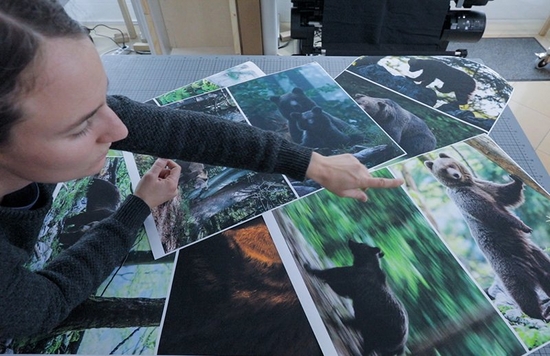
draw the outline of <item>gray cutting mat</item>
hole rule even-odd
[[[107,55],[102,57],[109,80],[109,94],[118,94],[125,95],[137,101],[145,101],[174,89],[219,72],[247,61],[252,61],[267,74],[278,72],[311,62],[317,62],[334,78],[353,62],[356,57],[293,56],[171,56]],[[494,127],[490,135],[519,165],[548,191],[550,191],[550,177],[538,158],[510,109],[506,108],[500,119]]]

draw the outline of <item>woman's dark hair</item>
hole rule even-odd
[[[62,6],[55,0],[0,0],[0,134],[0,146],[7,142],[13,124],[20,119],[22,114],[17,99],[24,91],[32,89],[32,84],[24,83],[24,72],[33,62],[44,38],[67,37],[83,37],[88,34],[87,30],[67,15]]]

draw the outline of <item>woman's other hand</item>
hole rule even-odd
[[[142,178],[139,182],[134,193],[134,194],[143,200],[151,209],[175,197],[178,192],[178,182],[181,171],[181,167],[173,161],[168,159],[157,159],[153,165],[149,170]]]

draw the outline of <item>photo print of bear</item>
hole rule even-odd
[[[458,119],[386,88],[351,72],[345,71],[334,79],[357,103],[364,111],[406,151],[408,158],[443,147],[447,146],[484,133],[484,131],[471,124]]]
[[[251,124],[260,128],[277,132],[295,142],[314,149],[323,155],[334,155],[344,153],[352,153],[370,169],[405,154],[404,150],[370,118],[318,63],[311,63],[296,68],[269,75],[232,86],[228,89]],[[303,182],[292,181],[292,185],[299,196],[304,196],[320,189],[318,184],[310,180]]]
[[[249,171],[175,160],[183,168],[179,181],[179,195],[169,202],[153,209],[154,224],[145,224],[154,256],[158,258],[224,230],[297,198],[295,193],[283,175],[257,173]],[[215,115],[231,121],[248,123],[226,89],[221,89],[167,105],[175,109],[195,111]],[[154,162],[156,157],[134,154],[136,169],[131,169],[130,173],[135,184]]]
[[[464,58],[451,56],[432,56],[428,57],[420,56],[365,56],[357,59],[346,70],[352,72],[445,113],[476,126],[488,133],[505,108],[511,96],[513,89],[499,74],[481,63]]]
[[[93,355],[118,353],[150,355],[154,353],[166,297],[168,293],[173,269],[173,256],[154,261],[145,232],[142,228],[132,249],[118,268],[114,270],[93,295],[70,314],[64,322],[49,334],[32,339],[13,339],[7,347],[15,353],[34,354],[52,354],[63,353]],[[80,239],[85,232],[106,217],[110,215],[131,192],[131,184],[126,162],[121,152],[111,150],[108,155],[103,169],[97,175],[59,184],[56,190],[51,210],[46,217],[35,248],[35,254],[28,266],[31,270],[38,270],[65,249],[77,248]]]
[[[522,355],[528,350],[515,335],[485,294],[465,271],[415,203],[403,188],[370,190],[367,204],[339,198],[323,190],[276,209],[265,215],[266,222],[309,319],[313,321],[313,329],[319,340],[331,340],[330,345],[321,344],[324,354],[331,355],[447,355],[481,355],[480,350],[490,350],[490,355]],[[390,171],[385,168],[372,172],[376,177],[392,177]]]
[[[248,61],[218,73],[163,94],[147,101],[146,103],[150,103],[159,106],[163,106],[184,100],[196,96],[245,81],[260,77],[266,74],[252,62]]]
[[[259,217],[204,241],[179,251],[171,292],[163,324],[158,354],[218,355],[322,355],[318,344],[263,219]]]
[[[529,349],[546,344],[550,341],[550,329],[547,323],[550,318],[550,260],[547,249],[550,244],[550,195],[538,185],[485,134],[461,143],[391,166],[393,174],[405,178],[407,190],[461,263]]]

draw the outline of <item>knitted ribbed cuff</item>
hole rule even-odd
[[[282,173],[294,179],[300,180],[304,180],[312,155],[312,150],[289,141],[284,140],[281,142],[281,146],[278,158],[278,162],[275,171]]]
[[[149,206],[140,198],[132,194],[125,199],[125,200],[116,212],[113,214],[113,218],[125,225],[129,227],[140,227],[151,212]]]

